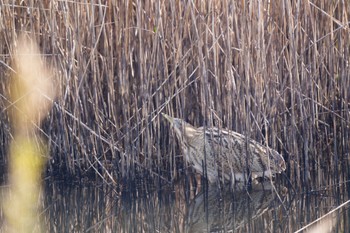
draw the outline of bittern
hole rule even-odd
[[[181,145],[183,153],[187,162],[194,167],[195,170],[207,177],[211,184],[223,178],[224,181],[243,181],[250,177],[253,179],[260,177],[266,177],[271,178],[275,173],[280,173],[286,169],[285,162],[283,158],[278,152],[236,132],[217,128],[216,127],[210,128],[201,127],[197,128],[181,119],[171,117],[163,112],[162,114],[171,124]]]

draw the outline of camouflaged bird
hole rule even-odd
[[[280,173],[286,169],[285,162],[283,158],[278,152],[240,134],[236,132],[215,128],[203,128],[205,127],[196,128],[183,120],[178,118],[174,118],[162,113],[162,114],[171,124],[175,131],[177,137],[180,142],[185,159],[193,166],[195,170],[207,177],[211,184],[221,179],[225,181],[245,181],[249,175],[254,179],[260,177],[266,177],[271,178],[275,173]]]

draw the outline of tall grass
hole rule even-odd
[[[149,172],[152,176],[168,180],[177,176],[177,167],[183,159],[176,157],[180,151],[168,126],[159,116],[160,111],[182,118],[195,125],[219,126],[237,131],[277,149],[287,160],[289,177],[294,183],[308,187],[310,178],[316,179],[316,186],[328,181],[339,182],[347,178],[342,176],[326,177],[329,171],[335,172],[349,165],[349,51],[350,47],[349,28],[350,5],[345,1],[277,1],[204,1],[37,1],[15,3],[11,1],[2,1],[0,11],[1,68],[2,79],[0,93],[7,93],[11,70],[8,64],[13,53],[12,42],[20,32],[26,32],[37,39],[47,61],[57,68],[59,97],[41,131],[49,139],[51,155],[48,168],[48,174],[79,178],[100,178],[107,183],[116,182],[120,175],[132,177],[139,172]],[[0,132],[3,145],[8,145],[12,132],[8,127],[8,106],[12,103],[5,95],[1,94]],[[2,154],[7,151],[5,146],[0,149]]]

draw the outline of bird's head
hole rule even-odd
[[[195,128],[190,124],[181,119],[177,118],[174,118],[166,114],[162,113],[163,117],[169,121],[172,127],[173,127],[178,138],[178,139],[182,141],[184,138],[187,139],[193,137],[196,133],[197,132]]]

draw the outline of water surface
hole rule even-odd
[[[348,182],[326,186],[321,186],[307,191],[289,186],[284,176],[277,178],[273,186],[270,182],[251,186],[251,190],[247,190],[246,187],[239,187],[235,190],[229,189],[221,190],[214,186],[201,185],[195,188],[190,183],[187,178],[180,179],[172,184],[159,185],[141,181],[121,181],[119,185],[112,186],[102,185],[66,185],[60,182],[51,182],[46,184],[43,204],[44,210],[42,214],[47,227],[47,232],[294,232],[311,222],[327,213],[349,199],[349,186]],[[350,205],[346,205],[331,216],[333,220],[332,232],[347,232],[350,227]]]

